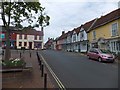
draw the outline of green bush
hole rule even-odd
[[[9,60],[1,61],[2,66],[5,67],[24,67],[25,63],[25,61],[20,59],[12,59],[14,60]]]

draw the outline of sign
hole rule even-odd
[[[0,38],[2,39],[5,38],[5,34],[0,34]]]

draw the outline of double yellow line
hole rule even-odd
[[[62,90],[66,90],[66,89],[62,83],[53,71],[47,63],[41,54],[39,54],[41,57],[46,66],[55,80],[60,88]]]

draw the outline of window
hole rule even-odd
[[[34,39],[37,40],[37,36],[38,35],[34,36]]]
[[[20,33],[19,38],[20,39],[22,39],[22,35]]]
[[[93,39],[96,39],[96,33],[97,32],[93,31]]]
[[[39,38],[40,41],[42,39],[40,35]]]
[[[73,42],[76,41],[76,35],[74,33],[73,38]]]
[[[120,41],[117,41],[117,50],[120,51]]]
[[[19,42],[19,46],[22,46],[22,42]]]
[[[27,39],[27,35],[24,35],[24,39]]]
[[[114,36],[118,35],[118,29],[117,31],[118,26],[117,28],[117,23],[113,23],[115,24],[112,24],[112,36]]]
[[[81,32],[80,34],[80,38],[84,38],[84,32]]]
[[[24,46],[27,46],[27,42],[24,42]]]

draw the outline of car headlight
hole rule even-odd
[[[102,55],[102,57],[106,57],[108,56]]]

